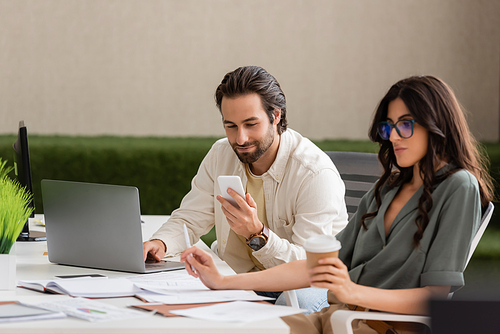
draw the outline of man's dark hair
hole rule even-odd
[[[236,98],[245,95],[255,93],[259,95],[261,99],[263,108],[266,112],[272,124],[275,116],[275,109],[281,109],[281,119],[277,126],[278,135],[287,130],[286,109],[286,98],[277,80],[263,68],[256,66],[244,66],[226,74],[216,90],[215,95],[216,105],[221,112],[221,105],[223,97],[232,98]]]

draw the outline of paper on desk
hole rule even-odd
[[[260,296],[252,292],[241,290],[184,290],[177,293],[165,294],[157,294],[152,292],[146,291],[136,294],[136,296],[146,301],[150,302],[168,304],[184,304],[207,303],[217,302],[238,301],[251,301],[272,300],[273,298]]]
[[[209,290],[199,279],[191,276],[185,272],[159,272],[161,273],[148,274],[129,277],[127,279],[133,283],[138,287],[142,289],[156,292],[162,294],[168,294],[177,292],[183,290],[199,290],[197,291]]]
[[[147,317],[153,314],[124,308],[120,308],[104,303],[83,298],[73,298],[59,301],[49,302],[45,302],[34,305],[55,312],[62,312],[69,316],[71,316],[93,322],[100,322],[118,320]]]
[[[236,302],[224,303],[215,305],[179,310],[172,310],[171,313],[177,314],[183,316],[205,320],[232,322],[255,322],[267,319],[286,316],[307,311],[307,310],[287,306],[267,305],[260,303],[238,301]]]
[[[250,301],[265,300],[269,300],[273,298],[259,296],[251,292],[240,290],[211,290],[204,285],[200,280],[191,276],[185,272],[160,272],[162,273],[149,274],[134,276],[126,278],[140,288],[146,290],[136,294],[136,296],[150,302],[157,302],[165,304],[181,304],[204,303],[243,300]]]

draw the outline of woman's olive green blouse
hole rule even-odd
[[[413,237],[417,229],[415,222],[418,212],[418,201],[424,188],[419,189],[401,210],[395,219],[386,237],[384,229],[384,215],[393,198],[397,194],[399,187],[389,189],[385,185],[381,192],[382,204],[376,217],[365,221],[366,231],[361,225],[360,221],[363,214],[376,211],[377,207],[374,195],[374,187],[363,197],[357,211],[345,229],[336,236],[343,243],[339,256],[348,268],[352,281],[363,285],[386,289],[403,289],[421,287],[432,285],[451,285],[451,293],[464,285],[463,272],[471,241],[479,226],[481,215],[481,207],[478,182],[474,176],[467,171],[461,170],[450,176],[437,186],[432,194],[433,206],[429,213],[430,220],[417,249],[413,243]],[[442,173],[450,167],[446,166],[437,173]]]

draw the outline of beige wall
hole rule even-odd
[[[220,117],[213,103],[213,92],[225,73],[242,65],[261,65],[274,75],[282,85],[288,101],[289,121],[291,127],[314,139],[331,138],[365,139],[371,115],[381,97],[395,81],[413,74],[431,74],[441,77],[453,87],[463,105],[469,110],[471,127],[478,138],[491,141],[499,141],[500,45],[500,1],[444,0],[354,0],[350,1],[250,0],[243,1],[191,0],[140,1],[122,0],[32,0],[0,0],[0,134],[14,133],[19,119],[25,119],[30,133],[44,134],[170,136],[223,136]]]

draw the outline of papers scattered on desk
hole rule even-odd
[[[136,294],[136,296],[149,302],[168,304],[182,304],[203,303],[220,302],[240,300],[250,301],[271,300],[272,298],[259,296],[251,292],[240,290],[211,290],[204,285],[200,280],[191,276],[185,272],[163,272],[161,273],[149,274],[130,277],[127,279],[131,281],[137,286],[145,291]]]
[[[148,302],[168,304],[186,304],[207,303],[233,301],[251,301],[274,300],[272,298],[256,295],[255,293],[243,290],[204,290],[202,291],[183,291],[179,293],[163,294],[159,294],[146,291],[136,294],[137,297]]]
[[[19,281],[17,286],[35,290],[69,295],[75,297],[97,298],[124,297],[136,296],[146,301],[167,304],[181,304],[204,303],[235,301],[239,300],[250,301],[271,300],[272,298],[259,296],[251,292],[240,290],[211,290],[204,286],[200,280],[189,275],[185,272],[163,272],[161,273],[140,275],[117,279],[99,278],[83,278],[27,281]]]
[[[255,322],[267,319],[286,316],[307,311],[304,309],[295,308],[286,306],[268,305],[257,303],[237,301],[237,302],[224,303],[215,305],[188,309],[169,311],[172,313],[183,316],[205,320],[231,322]]]
[[[9,322],[31,321],[36,320],[45,320],[50,319],[63,318],[67,316],[61,312],[55,312],[32,306],[12,301],[14,302],[4,302],[0,303],[0,323]]]
[[[31,281],[19,281],[17,286],[40,291],[57,293],[61,294],[65,294],[76,297],[98,298],[119,297],[124,297],[133,296],[141,290],[135,286],[132,282],[126,279],[89,278],[80,278],[76,279],[39,280]]]
[[[126,319],[139,318],[151,316],[153,312],[149,313],[128,309],[120,308],[104,303],[92,300],[81,298],[74,298],[60,301],[40,303],[35,305],[48,310],[58,312],[62,312],[68,315],[93,322],[113,321]]]

